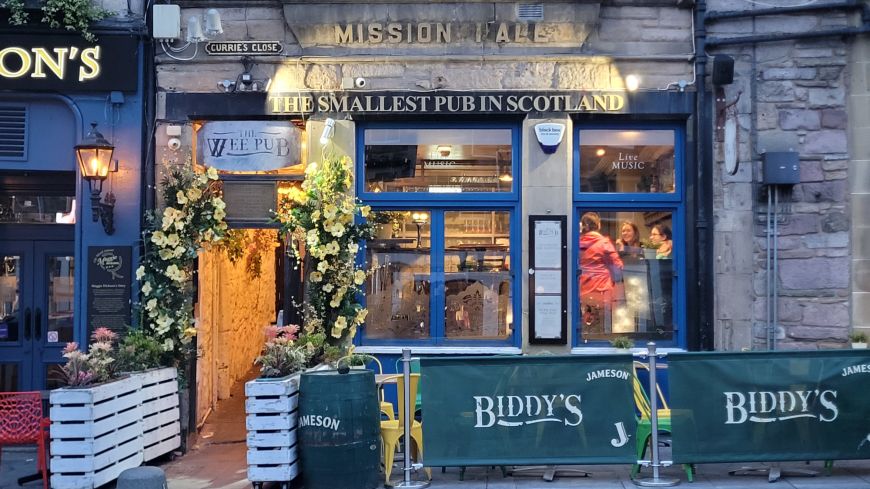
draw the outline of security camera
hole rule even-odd
[[[367,84],[367,82],[365,78],[361,77],[358,77],[354,79],[354,86],[357,88],[364,88]]]
[[[176,138],[172,138],[168,140],[167,145],[169,149],[173,151],[177,151],[181,147],[181,143],[180,139]]]

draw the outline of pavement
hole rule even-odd
[[[252,487],[246,476],[246,458],[243,381],[232,389],[230,398],[221,402],[203,426],[186,455],[174,457],[167,456],[154,462],[167,473],[168,489],[236,489]],[[837,461],[830,475],[825,475],[821,462],[787,462],[773,466],[784,474],[775,482],[769,484],[767,472],[756,475],[729,475],[729,471],[740,468],[741,464],[701,464],[696,467],[695,482],[689,484],[681,466],[662,467],[660,479],[678,480],[680,486],[696,489],[728,488],[767,489],[870,489],[870,460],[854,461]],[[432,468],[431,489],[546,489],[569,488],[619,489],[638,487],[630,480],[630,465],[598,465],[561,467],[559,469],[571,468],[589,472],[589,477],[570,477],[563,471],[557,471],[551,482],[543,479],[541,472],[527,476],[504,476],[498,467],[468,467],[461,482],[459,468],[451,467],[442,472],[440,468]],[[3,447],[0,462],[0,489],[18,488],[17,478],[36,472],[36,449],[29,447]],[[815,477],[792,476],[788,472],[809,469],[819,472]],[[402,468],[398,465],[393,471],[393,483],[401,482]],[[640,479],[652,477],[652,469],[646,468],[641,471]],[[37,489],[43,487],[39,480],[22,486]],[[291,489],[303,489],[302,482],[298,480],[291,484]],[[265,484],[264,489],[281,489],[279,484]],[[668,460],[669,452],[665,447],[661,455],[663,460]],[[421,480],[422,472],[414,475],[413,480]],[[112,483],[102,489],[115,489]]]

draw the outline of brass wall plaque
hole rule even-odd
[[[275,181],[223,181],[223,199],[226,203],[226,219],[228,223],[259,223],[264,224],[270,221],[277,202],[277,187]]]

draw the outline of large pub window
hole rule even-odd
[[[573,265],[577,276],[574,306],[575,346],[605,346],[607,341],[619,336],[626,336],[638,342],[653,340],[663,346],[685,346],[685,284],[681,283],[680,276],[686,262],[683,226],[683,131],[676,125],[645,125],[591,126],[578,124],[575,141],[574,188],[575,255]]]
[[[374,123],[360,127],[357,161],[357,191],[364,203],[373,207],[369,219],[377,223],[377,236],[367,244],[364,256],[370,273],[364,293],[369,314],[356,342],[365,345],[518,346],[519,339],[514,318],[519,316],[519,286],[516,266],[519,256],[518,140],[517,127],[505,124],[421,125]]]

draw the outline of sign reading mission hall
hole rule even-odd
[[[625,108],[625,95],[618,93],[566,92],[525,93],[521,92],[480,92],[472,94],[465,92],[411,93],[367,93],[317,93],[301,94],[295,93],[271,94],[267,97],[266,110],[268,114],[353,113],[517,113],[542,112],[622,112]]]

